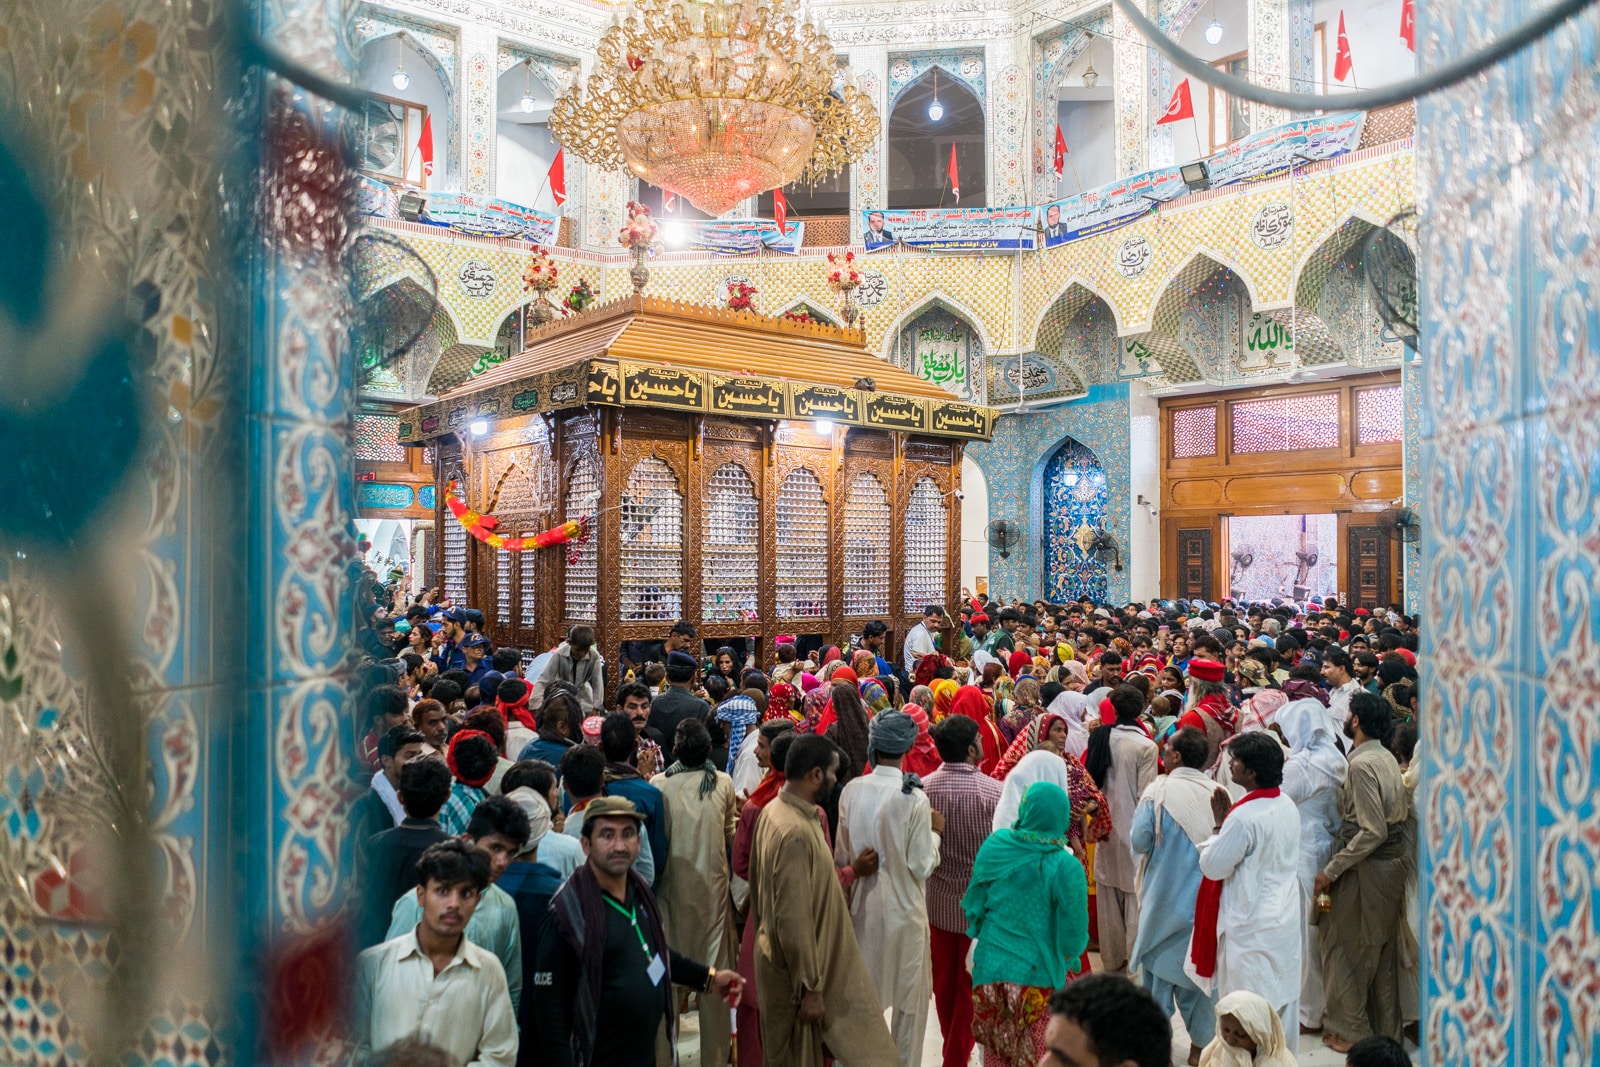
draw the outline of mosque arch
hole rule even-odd
[[[362,42],[358,52],[356,84],[380,96],[426,108],[433,125],[434,177],[430,180],[424,175],[420,183],[430,187],[449,188],[459,182],[457,159],[460,140],[454,79],[441,60],[413,33],[405,29],[396,29]],[[401,146],[408,166],[417,152],[417,131],[408,131]],[[410,81],[403,90],[392,83],[395,72],[402,65]]]
[[[941,294],[930,294],[897,318],[885,334],[885,360],[940,386],[965,402],[984,403],[987,396],[988,359],[993,350],[980,326],[978,318],[960,303]]]
[[[1043,306],[1036,318],[1031,333],[1033,350],[1054,355],[1061,350],[1068,326],[1079,313],[1094,300],[1102,302],[1117,323],[1119,334],[1121,317],[1112,301],[1079,276],[1073,275],[1066,283],[1058,295]]]
[[[1098,603],[1107,600],[1110,565],[1090,550],[1095,536],[1108,530],[1109,498],[1105,468],[1092,449],[1069,436],[1063,439],[1044,462],[1042,487],[1043,533],[1043,590],[1046,600],[1061,603],[1088,595]]]
[[[1179,317],[1188,296],[1219,269],[1225,269],[1238,278],[1245,288],[1252,306],[1259,305],[1258,287],[1246,272],[1226,256],[1205,246],[1198,246],[1188,258],[1161,283],[1159,297],[1152,312],[1151,329],[1172,336],[1176,336]]]
[[[971,207],[987,205],[986,121],[981,100],[965,83],[936,65],[901,89],[891,109],[887,127],[887,207],[911,209],[957,205],[946,176],[952,145],[955,150],[961,190],[960,207]],[[929,110],[936,96],[943,113],[935,120]]]

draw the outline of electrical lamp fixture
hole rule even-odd
[[[938,100],[937,91],[937,68],[934,69],[933,92],[933,98],[928,108],[927,113],[929,120],[936,123],[942,119],[945,110]]]
[[[402,92],[409,87],[411,80],[410,76],[405,72],[403,65],[403,41],[397,37],[397,66],[391,77],[391,82],[395,89]]]
[[[525,74],[525,91],[520,102],[520,109],[525,113],[531,114],[535,109],[535,102],[531,94],[531,60],[524,60]]]
[[[1093,66],[1092,60],[1087,66],[1082,75],[1082,82],[1085,88],[1094,88],[1097,83],[1099,75]]]
[[[1217,45],[1222,40],[1224,29],[1217,17],[1215,0],[1213,0],[1211,21],[1204,30],[1204,40],[1211,45]]]

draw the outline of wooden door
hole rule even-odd
[[[1189,529],[1181,528],[1177,530],[1178,596],[1188,599],[1201,599],[1209,602],[1212,598],[1213,578],[1213,545],[1212,530],[1207,527]]]
[[[1386,607],[1391,601],[1393,588],[1392,543],[1385,527],[1351,525],[1347,531],[1347,601],[1351,610],[1364,607],[1372,612]]]

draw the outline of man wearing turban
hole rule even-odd
[[[854,857],[861,849],[874,848],[880,858],[877,873],[856,880],[851,900],[852,923],[870,976],[882,1005],[891,1011],[891,1027],[901,1067],[920,1065],[932,986],[930,947],[925,882],[938,864],[943,818],[932,808],[916,776],[904,773],[901,763],[916,741],[918,727],[912,718],[899,710],[887,710],[874,717],[869,726],[869,754],[874,770],[847,783],[841,795],[835,856]]]

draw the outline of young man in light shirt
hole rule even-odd
[[[356,1034],[361,1060],[407,1038],[421,1038],[443,1049],[454,1062],[473,1067],[512,1067],[517,1057],[518,1035],[504,970],[495,955],[469,941],[464,933],[491,878],[489,853],[457,839],[431,846],[419,862],[420,883],[416,892],[422,917],[410,931],[361,953],[357,960]]]

